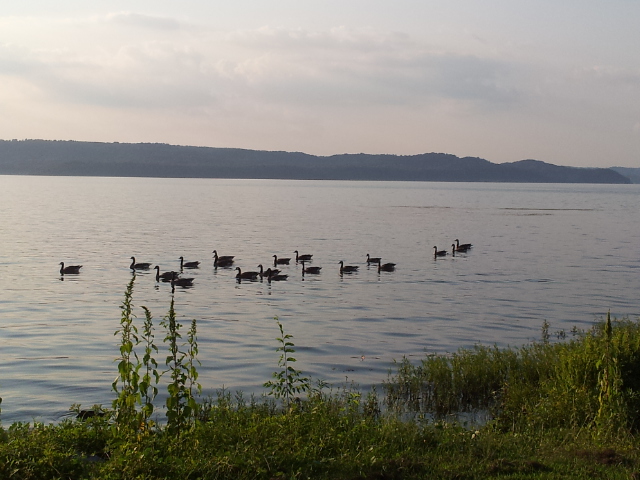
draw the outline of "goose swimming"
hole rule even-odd
[[[296,255],[296,263],[307,261],[311,261],[313,256],[312,254],[299,254],[298,250],[293,251]]]
[[[388,272],[392,272],[395,271],[396,264],[394,263],[383,263],[385,264],[378,263],[378,274],[382,271]]]
[[[436,246],[434,246],[434,257],[446,256],[447,255],[447,251],[446,250],[442,250],[438,251]]]
[[[357,272],[357,271],[359,267],[357,266],[345,266],[343,261],[340,261],[340,272],[341,274],[346,273],[352,273]]]
[[[184,257],[180,256],[180,267],[181,269],[186,268],[190,269],[199,268],[200,261],[196,261],[184,262]]]
[[[282,281],[287,280],[288,276],[287,274],[276,274],[270,269],[267,270],[268,273],[267,278],[268,282],[275,281]]]
[[[131,257],[132,262],[130,266],[130,269],[135,270],[147,270],[151,267],[151,263],[136,263],[135,257]]]
[[[289,265],[291,259],[289,258],[278,258],[277,255],[273,255],[274,261],[274,267],[276,267],[278,265]]]
[[[268,268],[265,272],[263,269],[262,263],[258,265],[259,271],[259,275],[262,277],[268,276],[270,274],[268,273],[275,274],[279,274],[281,270],[273,268],[275,269]]]
[[[171,272],[173,276],[172,277],[171,281],[172,287],[176,286],[189,287],[193,286],[193,284],[194,278],[183,278],[179,277],[177,272]]]
[[[61,275],[68,274],[79,274],[82,267],[82,265],[71,265],[66,267],[64,266],[64,262],[60,262],[60,273]]]
[[[156,282],[162,281],[163,282],[169,282],[172,280],[174,272],[169,272],[169,271],[161,273],[160,272],[160,268],[157,264],[154,268],[156,271]]]
[[[381,258],[379,257],[370,257],[370,256],[367,252],[366,257],[367,255],[367,264],[374,263],[376,263],[380,264],[381,260]]]
[[[456,251],[463,252],[464,252],[470,249],[473,245],[469,243],[465,244],[460,244],[458,239],[455,239],[456,245]]]
[[[236,275],[236,279],[246,279],[253,280],[257,279],[259,273],[254,271],[242,272],[240,267],[235,267],[238,272]]]
[[[213,251],[214,257],[214,267],[230,267],[234,262],[234,256],[221,256],[223,257],[218,256],[216,250]]]
[[[305,267],[305,262],[303,261],[301,262],[302,266],[302,275],[304,276],[305,272],[307,274],[320,274],[320,271],[322,267],[316,266]]]

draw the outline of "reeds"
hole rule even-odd
[[[543,326],[542,340],[519,348],[501,348],[478,345],[447,355],[429,355],[416,366],[404,358],[384,385],[386,405],[390,409],[427,413],[437,419],[463,412],[485,411],[489,413],[494,424],[507,431],[520,431],[555,428],[589,429],[595,436],[608,436],[622,432],[636,432],[640,424],[640,323],[627,320],[612,320],[608,314],[606,320],[583,332],[574,330],[574,337],[568,341],[554,343],[549,341],[548,326]]]

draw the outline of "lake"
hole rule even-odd
[[[425,354],[450,352],[479,343],[515,347],[540,338],[542,323],[548,321],[551,332],[589,327],[607,314],[635,319],[640,315],[640,185],[432,183],[0,176],[0,392],[3,424],[19,421],[59,422],[72,403],[109,405],[115,396],[109,388],[116,375],[117,335],[124,291],[131,278],[130,258],[160,266],[161,271],[180,270],[179,257],[202,262],[198,270],[185,270],[183,276],[195,278],[193,288],[175,288],[175,307],[185,335],[191,319],[197,319],[201,383],[206,397],[222,388],[260,394],[278,363],[276,316],[296,345],[297,369],[337,387],[353,381],[364,390],[384,381],[394,361],[406,356],[417,363]],[[166,355],[160,323],[171,301],[171,286],[156,282],[154,270],[136,274],[133,302],[140,326],[144,316],[141,305],[148,306],[154,317],[160,364]],[[290,265],[281,267],[287,281],[235,281],[235,269],[213,268],[213,249],[221,255],[235,255],[235,264],[246,271],[273,265],[273,255],[293,258]],[[322,267],[320,275],[302,275],[293,250],[313,254],[312,265]],[[450,251],[455,239],[474,245],[468,253],[434,259],[433,246]],[[395,272],[381,272],[366,263],[366,253],[397,264]],[[83,265],[80,275],[59,275],[60,262]],[[339,275],[339,261],[359,267],[358,273]]]

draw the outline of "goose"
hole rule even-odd
[[[293,252],[296,254],[296,263],[301,262],[307,261],[311,261],[313,256],[312,254],[304,254],[300,255],[297,249]]]
[[[156,282],[162,281],[165,282],[169,282],[172,280],[174,272],[166,272],[160,273],[160,267],[157,265],[153,268],[156,269]]]
[[[340,261],[340,274],[345,273],[350,273],[357,272],[357,271],[359,267],[357,266],[344,266],[344,262],[342,261]]]
[[[315,266],[305,267],[304,261],[301,262],[302,266],[302,275],[304,276],[305,273],[310,274],[320,274],[320,271],[322,267]]]
[[[269,268],[265,271],[263,268],[262,264],[259,264],[258,266],[259,270],[259,274],[261,277],[268,276],[270,272],[272,274],[276,274],[280,273],[280,270],[278,269],[273,269]]]
[[[172,287],[179,286],[185,287],[189,287],[193,286],[193,282],[194,278],[183,278],[179,277],[177,272],[170,272],[172,273],[172,277],[171,282]]]
[[[214,267],[230,267],[234,262],[233,258],[235,257],[233,256],[227,256],[219,257],[217,254],[216,250],[213,251],[214,257]]]
[[[219,262],[220,261],[232,261],[234,258],[234,256],[228,256],[230,255],[224,256],[220,256],[218,255],[216,250],[213,250],[214,258],[217,258]]]
[[[184,259],[181,255],[180,260],[180,267],[181,269],[186,268],[191,268],[191,269],[195,268],[199,268],[200,261],[196,261],[184,262]]]
[[[442,250],[438,251],[436,246],[434,246],[434,257],[446,256],[447,255],[447,251],[446,250]]]
[[[381,260],[381,258],[379,257],[370,257],[370,256],[367,252],[367,264],[373,263],[377,263],[380,264]]]
[[[378,274],[382,271],[389,272],[393,272],[395,269],[396,264],[394,263],[383,263],[385,264],[378,263]]]
[[[185,288],[191,288],[193,285],[193,278],[179,278],[177,273],[172,271],[173,277],[171,280],[171,294],[175,293],[175,287],[178,286]]]
[[[82,265],[71,265],[66,267],[64,266],[64,262],[60,262],[60,273],[61,275],[68,274],[79,274],[82,267]]]
[[[130,266],[130,269],[134,270],[138,269],[139,270],[147,270],[151,267],[151,263],[136,263],[135,257],[131,256],[133,257],[129,257],[133,260]]]
[[[236,279],[246,279],[253,280],[257,278],[259,274],[260,273],[252,271],[246,272],[242,272],[240,267],[235,267],[238,272],[236,276]]]
[[[456,245],[456,250],[460,252],[463,252],[469,250],[472,246],[473,245],[469,243],[465,244],[460,244],[458,239],[455,239]]]
[[[274,267],[276,267],[278,265],[289,265],[290,261],[290,258],[278,258],[277,255],[273,255],[274,261]]]
[[[282,281],[287,280],[288,276],[287,274],[277,274],[273,273],[273,270],[269,269],[266,271],[268,272],[267,279],[269,282],[274,281]]]

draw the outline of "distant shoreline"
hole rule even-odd
[[[131,144],[45,140],[0,140],[0,175],[192,178],[313,180],[458,182],[631,184],[640,182],[640,169],[616,167],[608,168],[591,168],[559,166],[536,160],[527,160],[498,164],[476,157],[463,157],[442,153],[427,153],[416,155],[343,154],[323,157],[297,152],[264,151],[228,148],[180,146],[144,143]]]

